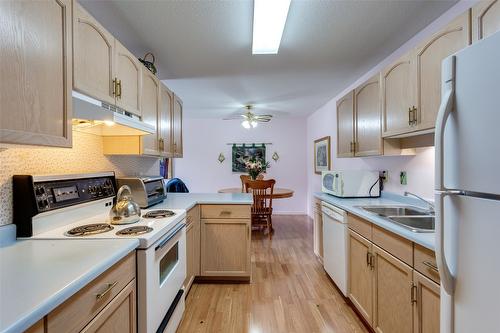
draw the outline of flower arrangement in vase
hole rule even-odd
[[[245,161],[245,167],[249,175],[252,180],[256,180],[260,174],[266,171],[266,169],[270,167],[270,163],[257,158],[250,158],[249,160]]]

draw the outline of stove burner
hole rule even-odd
[[[153,210],[148,212],[141,217],[148,218],[153,218],[153,219],[170,217],[176,214],[174,212],[170,210],[159,209],[157,210]]]
[[[90,224],[77,227],[74,228],[68,231],[67,230],[67,235],[72,237],[79,236],[84,236],[103,233],[111,230],[115,228],[114,227],[108,224],[104,223],[99,223],[95,224]]]
[[[148,233],[154,230],[153,229],[153,228],[146,226],[132,226],[134,227],[129,227],[121,230],[116,233],[116,235],[121,236],[134,235],[138,235]]]

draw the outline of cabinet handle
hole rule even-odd
[[[418,122],[417,115],[418,117],[417,112],[417,108],[414,106],[413,105],[412,111],[413,121],[413,125],[417,125],[417,120]]]
[[[417,285],[415,285],[412,281],[411,286],[411,304],[417,303],[417,294],[418,290],[417,289]]]
[[[117,83],[117,97],[121,98],[122,94],[122,85],[121,80],[118,80]]]
[[[116,96],[117,92],[117,78],[114,78],[112,82],[113,82],[113,88],[112,92],[113,96]]]
[[[413,119],[412,114],[412,110],[410,107],[408,110],[408,125],[411,126],[413,122],[412,121]]]
[[[438,268],[434,263],[427,261],[425,261],[422,263],[430,269],[436,272],[440,272],[438,270]]]
[[[164,151],[164,142],[163,138],[161,138],[157,141],[159,141],[159,149],[160,151]]]
[[[375,257],[372,253],[370,256],[370,266],[371,270],[374,270],[375,266]]]
[[[222,216],[227,215],[231,215],[231,211],[221,211],[220,214]]]
[[[367,266],[370,266],[370,252],[367,252],[366,257]]]
[[[100,300],[101,299],[109,293],[118,283],[118,281],[113,282],[115,283],[108,283],[105,290],[101,293],[96,294],[96,300]]]

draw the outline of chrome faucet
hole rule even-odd
[[[427,200],[413,193],[406,191],[404,192],[404,196],[408,196],[410,195],[426,203],[429,207],[429,211],[433,214],[435,213],[435,208],[434,204]]]

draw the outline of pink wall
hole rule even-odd
[[[278,186],[292,189],[296,192],[292,198],[282,199],[273,202],[274,210],[278,213],[306,214],[307,190],[306,164],[308,160],[306,156],[306,118],[296,118],[274,119],[268,124],[260,124],[257,128],[249,130],[244,129],[238,121],[227,121],[211,119],[194,119],[186,118],[183,124],[185,133],[190,133],[184,136],[184,155],[182,159],[175,159],[174,166],[175,177],[183,178],[191,192],[215,192],[220,188],[240,186],[240,174],[232,173],[231,168],[231,146],[226,144],[234,142],[238,143],[269,142],[273,144],[267,147],[267,159],[271,162],[271,166],[265,178],[275,178]],[[275,163],[271,157],[275,150],[281,158]],[[221,165],[217,159],[221,152],[225,155],[226,159]]]
[[[332,169],[350,169],[389,170],[389,179],[384,190],[399,193],[406,191],[414,192],[426,198],[433,199],[434,169],[434,147],[417,149],[417,156],[374,157],[364,158],[336,158],[336,128],[337,124],[336,113],[336,100],[341,97],[375,74],[420,43],[424,39],[439,30],[454,18],[475,4],[478,1],[466,1],[462,0],[427,27],[420,32],[385,59],[353,83],[346,83],[346,89],[308,117],[307,122],[307,158],[310,162],[313,158],[313,140],[329,135],[332,139]],[[313,193],[321,190],[321,180],[319,175],[314,174],[313,166],[307,163],[308,205],[308,214],[312,216],[312,203]],[[399,184],[399,171],[407,171],[408,185]]]

